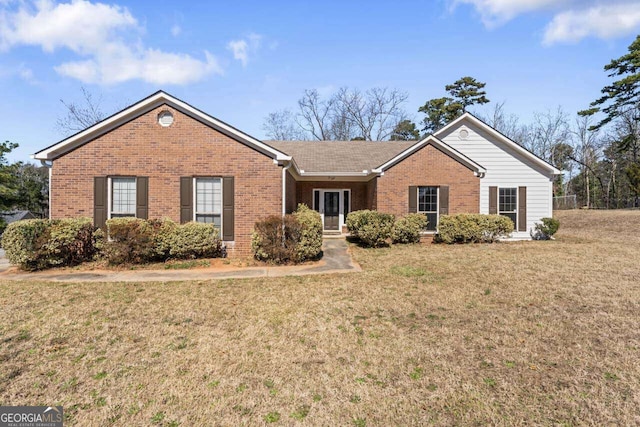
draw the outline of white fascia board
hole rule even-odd
[[[469,112],[466,112],[434,133],[436,137],[441,134],[454,127],[460,122],[466,119],[493,135],[501,141],[520,154],[524,157],[550,171],[555,175],[562,175],[561,171],[529,151],[524,148],[495,129],[482,121]]]
[[[291,157],[238,130],[228,125],[176,98],[160,90],[155,94],[78,133],[34,154],[32,158],[40,160],[50,160],[63,154],[119,126],[127,121],[139,116],[163,104],[167,104],[188,115],[224,132],[233,136],[263,153],[269,155],[279,161],[290,161]]]

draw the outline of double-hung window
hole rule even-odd
[[[498,210],[498,214],[505,216],[510,218],[515,225],[517,225],[517,196],[518,188],[499,188]]]
[[[418,212],[426,215],[428,222],[426,229],[428,231],[435,231],[438,223],[438,187],[434,186],[422,186],[418,188],[418,203],[417,210]]]
[[[221,225],[222,203],[222,178],[194,178],[195,183],[194,187],[195,197],[195,221],[205,223],[211,223],[220,229]]]
[[[111,195],[110,218],[127,217],[136,217],[136,177],[113,177],[110,179],[111,185]]]

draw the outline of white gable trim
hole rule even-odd
[[[520,155],[556,175],[562,175],[561,171],[521,146],[498,131],[473,115],[467,111],[465,113],[434,133],[436,137],[459,125],[460,122],[466,120],[488,132]]]
[[[52,160],[63,155],[76,148],[116,128],[127,122],[148,112],[162,105],[166,104],[199,121],[214,128],[272,158],[279,161],[290,161],[291,157],[277,150],[241,131],[203,112],[180,100],[162,91],[158,91],[154,94],[92,126],[34,154],[32,158],[40,160]]]
[[[377,168],[373,169],[373,172],[381,174],[387,169],[406,158],[426,145],[431,144],[443,151],[467,167],[474,171],[477,176],[483,176],[487,170],[463,154],[456,150],[433,135],[430,135],[419,141],[390,160]]]

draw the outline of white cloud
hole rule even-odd
[[[454,8],[459,4],[468,4],[473,6],[480,15],[483,22],[487,27],[493,27],[504,23],[521,14],[538,10],[565,5],[572,2],[572,0],[452,0],[452,5]]]
[[[197,59],[187,54],[166,52],[146,47],[139,38],[143,30],[127,9],[119,6],[78,0],[67,3],[56,4],[49,0],[41,0],[34,4],[21,3],[17,10],[0,12],[0,49],[7,50],[20,45],[40,46],[45,52],[53,52],[60,49],[68,49],[83,59],[62,63],[54,68],[58,73],[89,83],[113,84],[135,79],[156,84],[184,84],[200,80],[210,74],[222,74],[222,70],[217,61],[210,53],[204,51],[204,59]]]
[[[246,67],[249,61],[249,56],[257,52],[261,46],[262,42],[262,36],[258,34],[252,33],[242,39],[230,41],[227,45],[227,49],[231,51],[233,54],[234,59],[238,60],[242,63],[243,67]]]
[[[181,34],[182,30],[180,26],[176,24],[172,26],[171,30],[171,34],[175,37],[179,36]]]
[[[604,39],[608,39],[623,36],[637,32],[640,27],[640,3],[624,3],[606,6],[600,5],[581,10],[569,10],[556,15],[546,28],[543,41],[547,45],[559,42],[577,42],[586,37],[593,36]]]
[[[640,5],[637,0],[489,0],[449,0],[453,9],[460,4],[472,5],[479,14],[484,25],[489,29],[505,23],[522,14],[544,11],[554,13],[553,17],[545,29],[543,43],[548,45],[559,42],[576,42],[586,37],[591,36],[605,39],[629,35],[637,31],[640,27]]]

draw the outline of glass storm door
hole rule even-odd
[[[336,191],[324,191],[324,230],[339,230],[339,208],[340,192]]]

